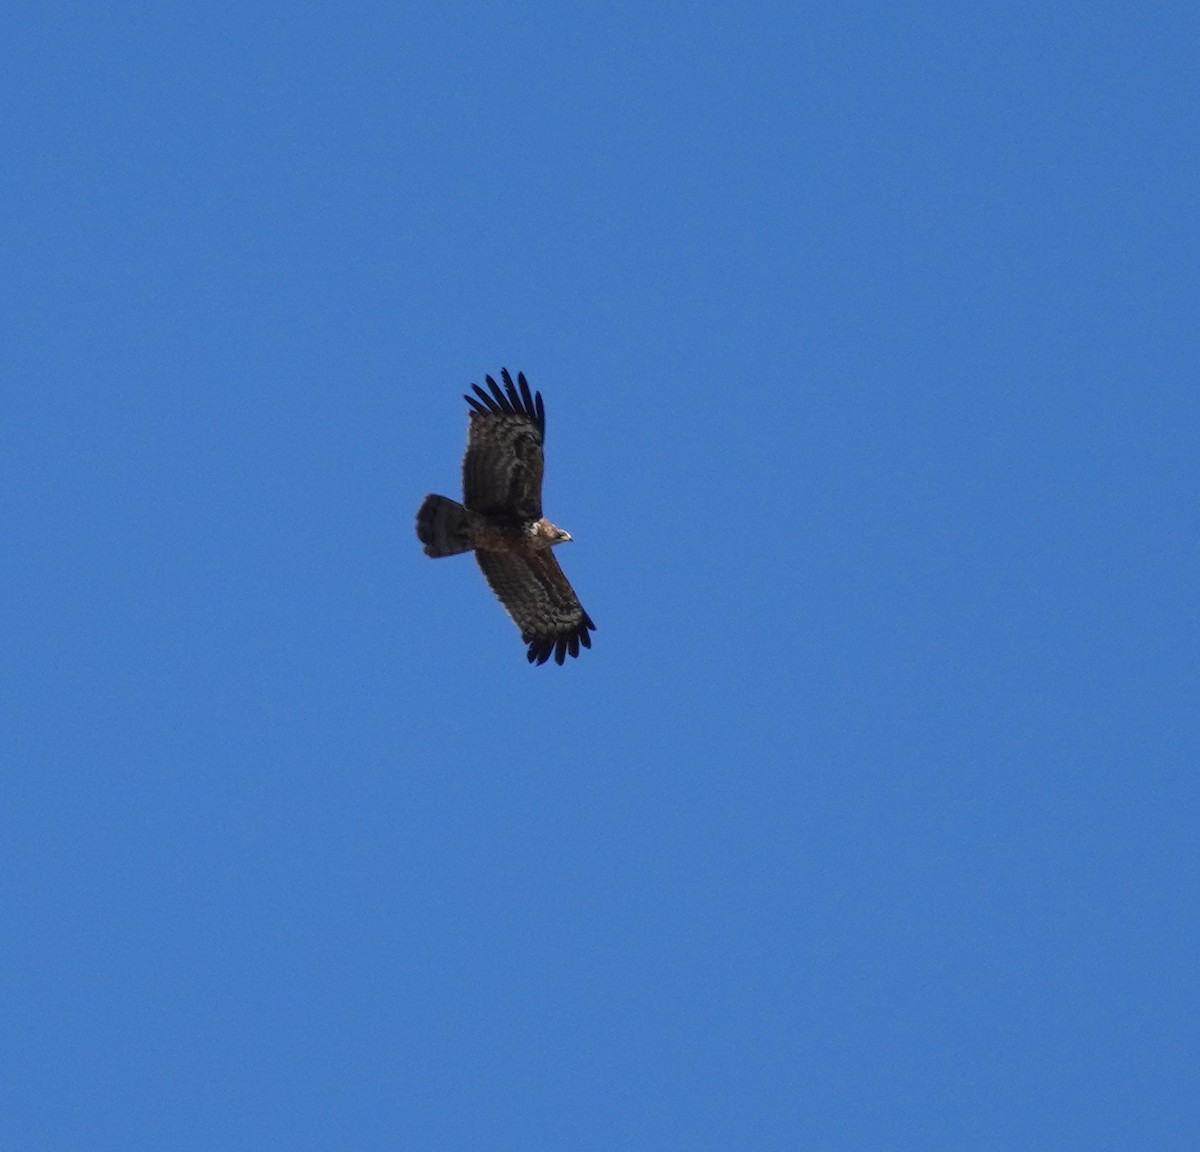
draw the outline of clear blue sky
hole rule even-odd
[[[1191,1151],[1200,1146],[1200,526],[1200,22],[1194,4],[590,3],[94,4],[10,3],[3,18],[3,339],[0,343],[0,469],[4,508],[0,749],[0,1144],[23,1151],[444,1150]],[[424,492],[457,493],[469,384],[504,366],[525,372],[548,405],[547,513],[575,536],[558,554],[598,627],[594,648],[563,668],[527,666],[520,640],[469,558],[425,559],[412,528]]]

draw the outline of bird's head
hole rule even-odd
[[[546,518],[542,518],[532,526],[532,534],[551,546],[572,540],[571,534],[559,528]]]

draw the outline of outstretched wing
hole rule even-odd
[[[543,664],[553,655],[558,664],[563,665],[567,653],[576,658],[581,646],[591,648],[590,632],[596,628],[581,604],[550,550],[532,549],[518,551],[476,551],[475,556],[489,584],[521,631],[522,638],[528,645],[527,659],[532,663]]]
[[[540,393],[532,394],[523,373],[519,373],[516,385],[505,368],[502,372],[503,390],[491,376],[485,377],[490,393],[477,385],[471,385],[476,395],[464,397],[472,408],[467,449],[463,462],[464,503],[469,509],[490,514],[507,514],[525,522],[541,518],[541,488],[543,471],[544,409]]]

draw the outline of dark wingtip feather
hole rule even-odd
[[[464,395],[466,401],[473,411],[481,413],[495,412],[526,417],[544,434],[545,420],[544,407],[541,394],[532,392],[523,373],[518,373],[516,383],[506,368],[501,368],[503,387],[491,375],[485,376],[486,390],[478,384],[471,385],[476,396]]]
[[[495,398],[476,383],[471,385],[476,397],[468,395],[464,397],[474,410],[484,413],[498,410]],[[484,379],[495,389],[495,383],[490,376]]]
[[[488,398],[489,407],[494,410],[503,412],[507,410],[506,399],[500,387],[492,376],[486,375],[485,379],[492,396]]]
[[[501,374],[505,389],[507,399],[513,411],[521,411],[522,407],[521,400],[509,371],[503,367]]]
[[[595,630],[595,625],[587,614],[583,613],[582,619],[572,630],[552,635],[542,635],[534,636],[527,634],[523,637],[528,644],[527,658],[530,663],[545,664],[552,656],[557,664],[563,665],[567,656],[578,657],[581,647],[589,650],[592,646],[589,630]]]
[[[523,373],[518,373],[518,383],[524,410],[537,425],[540,431],[544,433],[544,407],[540,392],[533,394]]]

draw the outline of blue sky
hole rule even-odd
[[[3,20],[5,340],[0,341],[3,562],[0,1136],[25,1149],[457,1149],[1186,1150],[1200,1139],[1198,531],[1198,21],[1193,5],[419,3],[10,5]],[[424,492],[457,493],[469,385],[504,366],[525,372],[548,406],[546,512],[575,536],[558,555],[598,627],[594,648],[566,667],[533,668],[470,558],[428,561],[411,527]]]

